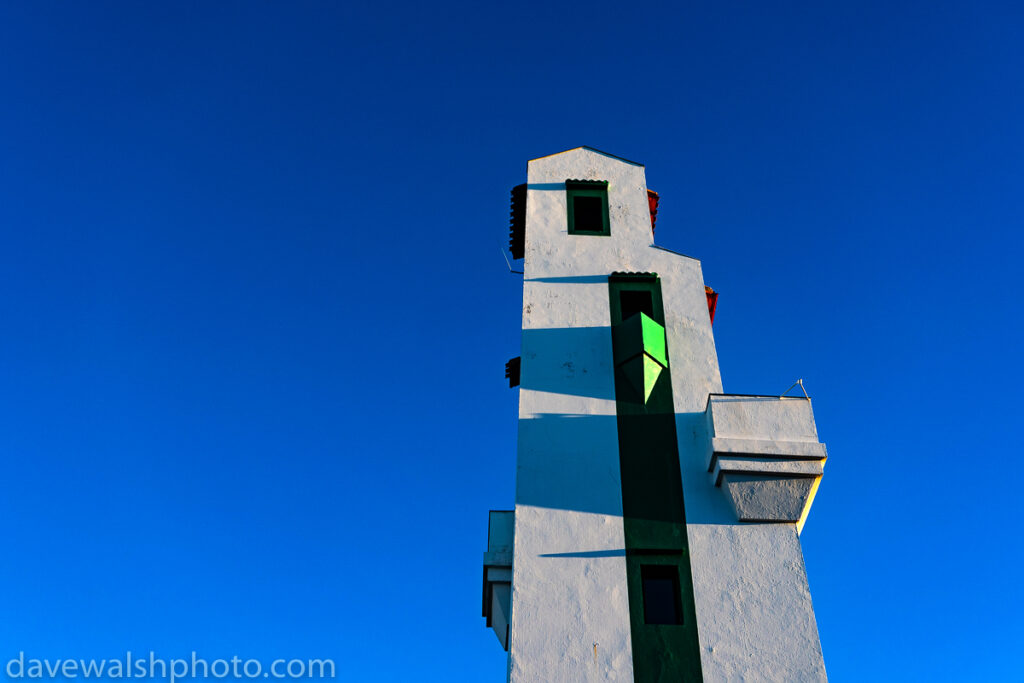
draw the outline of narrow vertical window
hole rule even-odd
[[[596,181],[574,180],[566,180],[567,211],[568,217],[568,233],[580,235],[610,235],[608,212],[608,206],[607,181]]]
[[[621,320],[626,320],[637,313],[644,313],[649,317],[654,318],[653,298],[650,291],[642,290],[638,291],[630,290],[624,290],[620,292]]]
[[[644,618],[645,624],[668,625],[682,625],[682,614],[680,594],[679,571],[675,565],[641,565],[641,571]]]

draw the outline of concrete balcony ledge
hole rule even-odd
[[[513,549],[514,511],[493,511],[489,512],[488,533],[488,550],[483,553],[483,598],[482,607],[487,626],[493,629],[503,648],[507,651],[509,646],[509,634]]]
[[[706,417],[709,436],[706,461],[714,485],[723,489],[740,522],[796,523],[798,531],[802,529],[822,475],[827,456],[824,444],[819,443],[810,400],[806,398],[712,394],[708,399]]]
[[[823,475],[824,458],[812,460],[767,459],[763,458],[731,457],[716,457],[714,468],[712,472],[716,487],[721,485],[724,477],[729,474],[744,474],[753,475],[757,474],[772,475],[777,475],[781,477],[819,477]]]
[[[714,437],[712,441],[711,455],[712,459],[717,454],[750,455],[762,455],[770,457],[787,458],[826,458],[825,444],[816,442],[756,439],[726,438]],[[713,467],[715,463],[711,460],[708,467]]]

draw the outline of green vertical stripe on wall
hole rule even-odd
[[[634,680],[640,683],[678,681],[693,682],[702,681],[699,646],[688,548],[670,372],[662,372],[646,399],[627,378],[617,359],[615,374],[616,408],[618,430]],[[645,624],[641,572],[642,565],[667,565],[677,568],[679,579],[682,625]],[[660,282],[655,274],[613,274],[609,279],[612,330],[624,322],[621,302],[622,292],[649,292],[651,309],[642,311],[661,326],[665,325]],[[614,358],[630,359],[636,350],[627,346],[632,335],[613,333]]]

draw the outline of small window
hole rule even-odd
[[[641,572],[643,599],[644,619],[646,624],[667,625],[682,625],[682,614],[679,585],[679,571],[675,565],[641,565]]]
[[[646,290],[638,291],[624,290],[620,292],[620,299],[621,317],[623,321],[628,319],[637,313],[644,313],[653,319],[654,315],[653,310],[653,302],[651,292]]]
[[[607,181],[592,181],[566,180],[568,223],[568,234],[593,235],[609,235]]]

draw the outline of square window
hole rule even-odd
[[[569,234],[592,235],[609,235],[607,181],[590,181],[566,180],[568,228]]]
[[[600,197],[578,195],[573,197],[574,223],[574,227],[577,232],[601,232],[603,229],[602,218],[602,201]]]
[[[668,625],[682,625],[682,613],[679,586],[679,571],[675,565],[641,565],[641,571],[644,617],[645,624]]]

